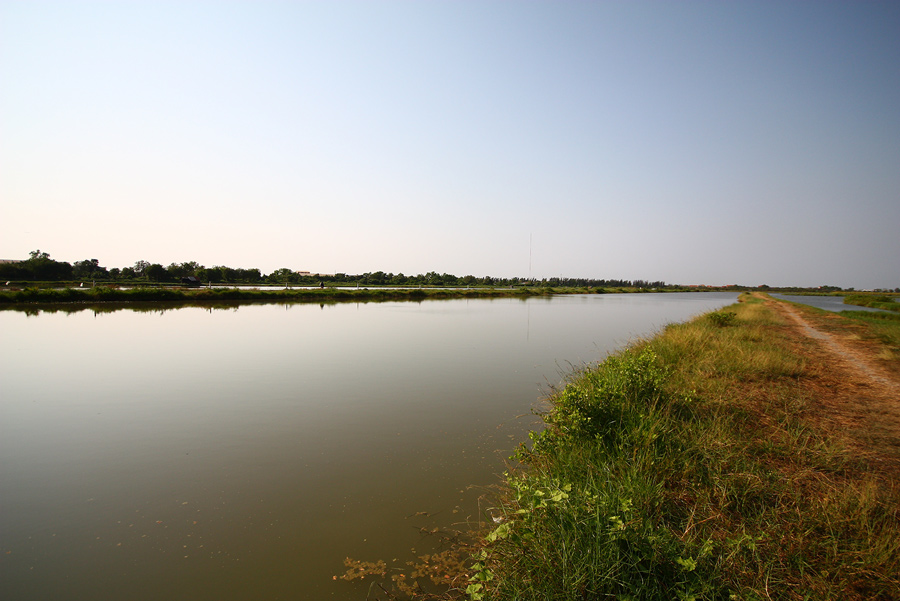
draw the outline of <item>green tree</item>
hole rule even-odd
[[[150,266],[150,263],[144,260],[140,260],[134,263],[133,271],[136,277],[147,277],[146,269]]]
[[[73,266],[73,274],[76,279],[104,279],[108,276],[107,269],[99,265],[98,259],[87,259],[82,261],[76,262]]]
[[[389,276],[382,271],[378,271],[373,273],[366,273],[362,275],[361,283],[371,285],[383,285],[388,277]]]
[[[166,267],[167,277],[168,281],[176,282],[180,281],[182,277],[189,275],[183,268],[182,264],[178,264],[173,262]]]
[[[232,268],[225,266],[220,266],[219,268],[221,275],[221,281],[229,283],[233,283],[238,281],[238,271]]]
[[[238,280],[242,282],[251,283],[258,283],[262,281],[262,276],[260,270],[257,268],[250,269],[237,269]]]
[[[207,267],[199,267],[196,273],[197,277],[202,281],[213,283],[218,283],[222,281],[222,275],[221,268],[217,267],[205,268]]]
[[[297,273],[288,268],[281,268],[274,271],[266,278],[268,282],[276,284],[287,283],[296,283],[299,277]]]
[[[154,263],[147,266],[143,271],[143,272],[149,280],[158,282],[162,280],[166,277],[167,273],[166,268],[159,264]]]
[[[7,279],[20,279],[36,281],[54,281],[71,279],[73,270],[72,265],[66,262],[59,262],[51,259],[48,253],[35,250],[30,253],[30,258],[20,263],[4,264],[0,270],[0,277]]]
[[[196,275],[198,270],[204,266],[195,261],[189,261],[181,263],[181,267],[185,275]]]

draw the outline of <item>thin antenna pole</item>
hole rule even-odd
[[[529,278],[529,282],[532,278],[532,241],[533,233],[530,233],[529,238],[529,270],[528,274]]]

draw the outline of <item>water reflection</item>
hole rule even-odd
[[[411,302],[224,305],[170,309],[26,313],[0,311],[5,343],[0,351],[0,454],[0,524],[2,528],[0,578],[3,599],[197,599],[359,599],[366,594],[351,584],[332,580],[346,557],[406,561],[433,542],[419,530],[458,526],[479,518],[478,496],[503,468],[503,459],[533,424],[530,411],[549,385],[556,385],[570,366],[601,359],[605,353],[668,323],[733,302],[735,294],[593,295],[548,298]]]
[[[259,305],[273,305],[283,307],[287,310],[296,305],[317,305],[321,308],[341,304],[348,304],[348,301],[336,300],[323,301],[319,300],[309,301],[300,300],[284,301],[261,300],[256,301],[176,302],[149,302],[137,301],[121,302],[109,301],[97,303],[72,303],[64,304],[42,303],[29,303],[0,305],[0,312],[6,311],[22,313],[29,316],[36,316],[46,313],[57,313],[70,314],[86,312],[96,314],[126,311],[145,313],[164,313],[189,308],[202,308],[209,312],[223,310],[236,310],[242,306]],[[397,302],[372,298],[353,302],[353,304],[363,304],[387,302]],[[421,304],[426,299],[411,299],[403,302]]]

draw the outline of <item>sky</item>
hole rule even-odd
[[[640,279],[680,284],[875,287],[900,287],[900,2],[500,1],[172,1],[0,1],[0,259],[26,258],[36,248],[63,262],[96,258],[106,267],[178,262],[354,274],[374,271],[533,278],[565,277]]]

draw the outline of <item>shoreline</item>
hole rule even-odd
[[[628,294],[700,292],[739,292],[733,289],[708,288],[700,289],[588,288],[540,287],[470,287],[466,288],[432,287],[399,288],[383,287],[348,288],[344,287],[290,288],[184,287],[140,287],[126,288],[107,286],[98,286],[89,288],[73,287],[47,288],[0,289],[0,310],[17,307],[58,306],[105,306],[116,304],[123,306],[151,303],[167,306],[195,305],[204,306],[217,303],[302,302],[314,303],[387,301],[404,300],[414,301],[471,298],[514,298],[547,297],[558,295]]]
[[[737,304],[675,325],[577,373],[549,399],[550,409],[542,415],[545,426],[521,444],[482,518],[481,531],[440,560],[459,569],[443,571],[444,596],[421,592],[422,585],[377,563],[348,560],[345,580],[369,576],[381,579],[388,598],[485,600],[605,598],[666,599],[840,599],[900,598],[900,406],[900,320],[833,314],[754,293],[741,295]],[[439,569],[426,556],[424,575]]]
[[[547,426],[516,454],[524,468],[510,471],[497,507],[504,520],[483,537],[482,560],[474,565],[471,599],[572,598],[627,595],[637,598],[795,598],[799,590],[813,599],[900,598],[900,486],[900,356],[847,317],[824,315],[759,294],[744,294],[738,304],[682,324],[671,325],[663,332],[577,375],[552,400],[552,408],[544,417]]]
[[[462,298],[481,298],[528,297],[555,294],[551,289],[429,289],[425,288],[397,289],[364,288],[356,289],[315,288],[309,289],[176,288],[157,287],[119,288],[98,286],[91,288],[38,289],[34,288],[12,291],[0,291],[0,308],[28,305],[96,305],[113,303],[124,305],[139,303],[158,303],[168,305],[203,305],[222,302],[329,302],[352,301],[410,300]]]

